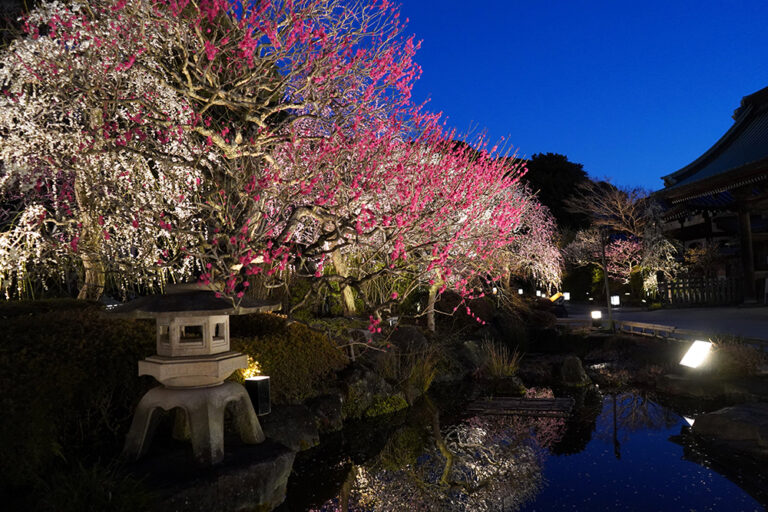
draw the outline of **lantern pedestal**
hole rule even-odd
[[[130,460],[137,460],[145,453],[151,441],[156,423],[155,418],[160,410],[169,411],[177,407],[184,411],[189,425],[194,458],[200,465],[209,465],[219,463],[224,457],[224,412],[228,404],[233,403],[235,424],[242,441],[249,444],[262,443],[265,438],[247,392],[241,385],[230,381],[213,387],[200,388],[170,389],[163,386],[155,387],[145,394],[138,405],[126,440],[123,455]]]

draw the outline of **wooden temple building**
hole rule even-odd
[[[667,206],[665,217],[665,231],[672,237],[682,242],[686,249],[712,245],[718,248],[720,256],[715,278],[722,280],[732,280],[738,283],[743,302],[768,302],[768,87],[743,98],[733,116],[734,124],[711,148],[690,164],[675,172],[663,177],[665,188],[656,193]]]

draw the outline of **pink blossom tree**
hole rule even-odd
[[[397,10],[384,1],[373,4],[350,4],[342,0],[230,1],[93,0],[64,5],[53,2],[33,11],[26,24],[27,33],[2,54],[3,112],[0,116],[3,192],[17,198],[14,208],[27,213],[4,225],[0,246],[17,255],[23,246],[28,269],[61,256],[79,258],[86,273],[82,297],[98,297],[107,271],[156,277],[158,268],[180,278],[194,273],[204,283],[217,283],[228,297],[241,298],[255,274],[277,283],[286,268],[313,278],[311,293],[333,283],[352,291],[381,276],[410,276],[414,283],[439,282],[470,295],[472,279],[494,272],[493,254],[515,240],[527,199],[518,194],[520,167],[495,158],[495,150],[470,151],[454,144],[434,117],[411,103],[410,90],[420,70],[412,59],[418,45],[403,35]],[[1,266],[6,284],[20,268],[9,265],[10,255]],[[393,292],[370,309],[382,308],[402,298]]]

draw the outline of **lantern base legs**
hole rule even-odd
[[[242,441],[249,444],[256,444],[264,441],[265,437],[247,392],[242,385],[232,382],[226,382],[218,386],[203,388],[173,389],[160,386],[153,388],[144,395],[138,405],[125,444],[123,455],[130,460],[137,460],[145,454],[153,436],[159,409],[167,411],[178,408],[184,411],[189,427],[191,441],[195,460],[202,465],[211,465],[220,462],[224,455],[224,413],[227,405],[233,403],[235,424]]]

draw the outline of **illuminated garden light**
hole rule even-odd
[[[593,310],[590,314],[592,321],[592,326],[597,328],[601,327],[602,320],[602,312],[599,310]]]
[[[611,299],[611,305],[614,306],[619,306],[620,304],[620,297],[617,295],[612,295],[610,301]]]
[[[563,296],[565,301],[570,301],[570,293],[568,292],[563,292]]]
[[[681,365],[696,368],[700,366],[707,358],[711,350],[712,343],[707,341],[695,340],[680,362]]]
[[[518,294],[521,295],[523,295],[524,291],[522,288],[519,288],[518,290]]]
[[[693,426],[695,421],[695,419],[690,417],[685,417],[684,415],[683,419],[687,422],[689,426]]]
[[[536,295],[537,297],[541,297],[542,293],[541,290],[536,290]]]

